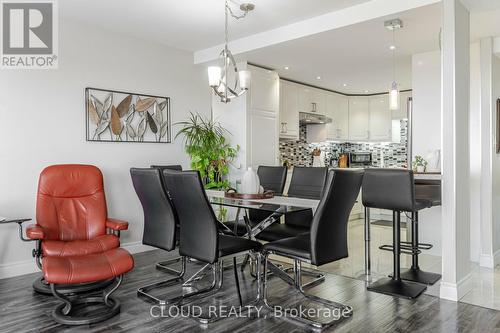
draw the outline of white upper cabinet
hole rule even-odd
[[[275,72],[267,73],[269,72],[256,68],[252,67],[252,72],[251,89],[250,93],[251,97],[251,108],[256,110],[274,113],[277,117],[279,109],[279,77]]]
[[[326,114],[326,104],[327,94],[324,90],[314,89],[313,92],[313,112],[316,113],[324,115]]]
[[[284,138],[299,139],[299,86],[293,83],[282,80],[280,80],[280,118],[279,129],[280,137]]]
[[[369,139],[373,141],[392,141],[392,114],[389,108],[388,94],[379,96],[370,97],[369,102],[370,125],[369,129],[370,133]]]
[[[349,124],[349,106],[348,97],[333,93],[329,93],[326,97],[326,116],[332,119],[332,122],[326,125],[327,133],[327,140],[348,140]]]
[[[369,125],[370,121],[369,108],[369,100],[365,97],[350,97],[349,100],[349,139],[358,141],[365,140],[365,141],[369,139]]]
[[[302,112],[312,112],[313,104],[313,88],[312,88],[305,86],[299,86],[298,96],[299,106],[299,111]]]
[[[299,111],[302,112],[325,114],[326,104],[326,94],[322,90],[313,88],[306,86],[299,86]]]
[[[256,170],[259,165],[279,165],[279,125],[280,81],[277,73],[250,66],[252,76],[251,89],[248,95],[250,108],[247,112],[247,145],[242,150],[247,150],[247,166],[253,166]]]

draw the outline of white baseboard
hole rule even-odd
[[[493,268],[500,263],[500,250],[497,250],[493,255],[485,254],[480,254],[479,259],[479,266],[489,268]]]
[[[457,283],[440,282],[440,298],[449,300],[453,301],[457,301],[459,300],[472,289],[472,271]]]
[[[0,264],[0,279],[8,278],[37,272],[41,272],[36,265],[34,257],[33,259],[27,260],[4,264]],[[146,245],[144,245],[140,242],[132,242],[130,243],[126,243],[120,246],[133,254],[148,251],[156,249]]]

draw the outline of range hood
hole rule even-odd
[[[331,123],[332,119],[323,115],[314,113],[304,112],[299,112],[299,122],[302,126],[303,125],[322,124]]]

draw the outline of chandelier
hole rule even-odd
[[[225,43],[224,48],[221,52],[219,57],[221,60],[221,66],[212,66],[208,67],[208,74],[209,84],[216,95],[220,97],[221,102],[226,103],[230,102],[231,100],[244,94],[249,89],[251,77],[250,71],[246,70],[238,70],[234,57],[228,47],[228,23],[229,15],[236,19],[240,19],[246,17],[247,14],[255,8],[254,4],[248,3],[241,4],[239,8],[243,12],[239,15],[235,15],[227,0],[225,2]]]

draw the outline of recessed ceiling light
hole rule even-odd
[[[285,70],[289,70],[290,69],[289,66],[285,66],[284,69]]]
[[[346,87],[347,85],[347,83],[343,83],[343,87]]]
[[[395,50],[396,48],[396,46],[394,45],[392,45],[388,48],[391,50]]]
[[[321,76],[317,76],[316,78],[317,80],[321,80]]]
[[[367,93],[370,91],[368,90],[363,91],[366,93]]]

